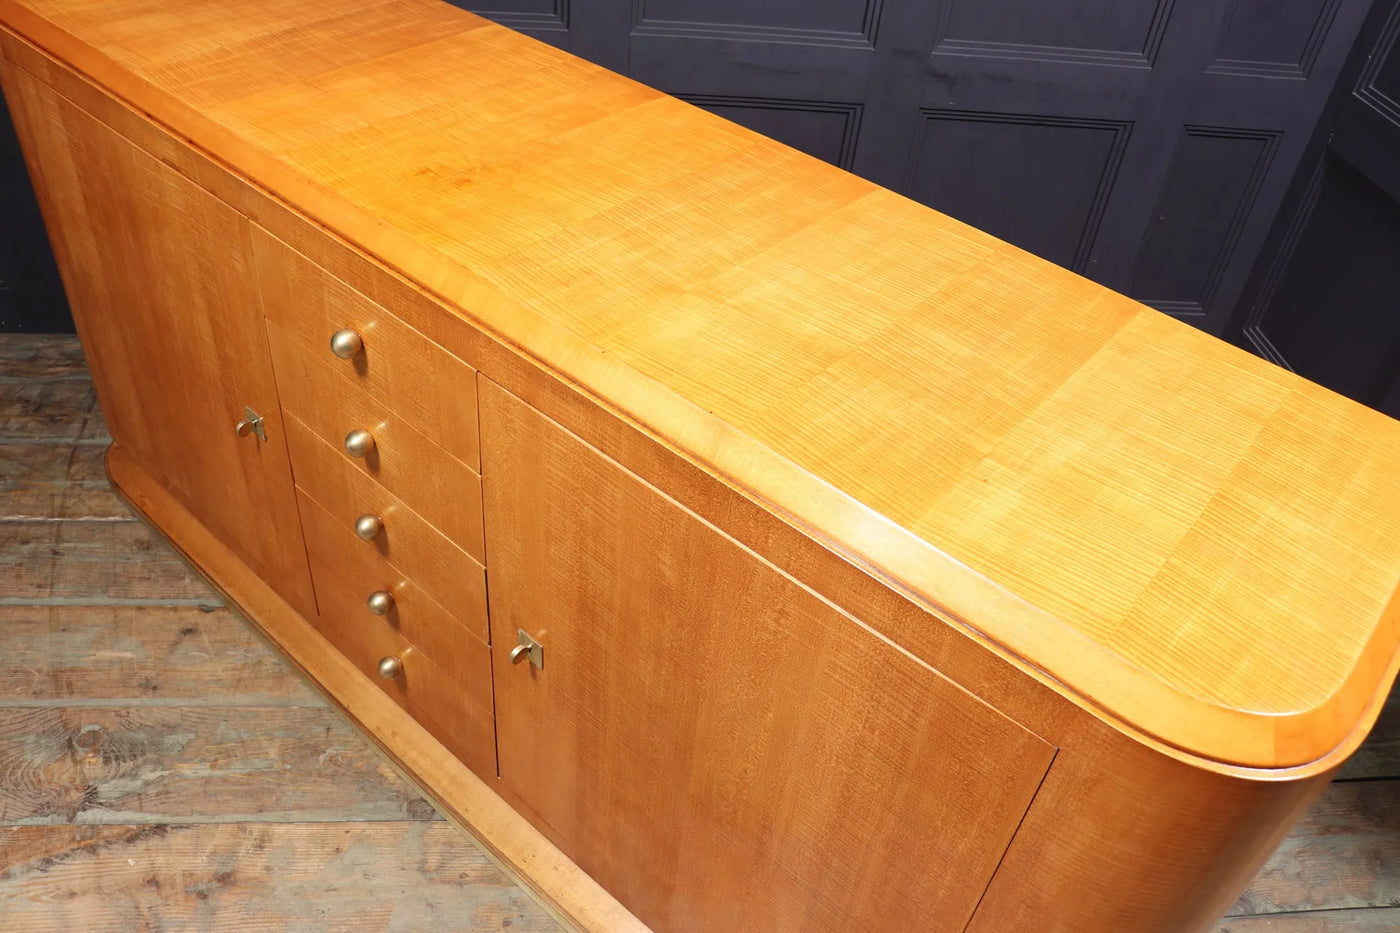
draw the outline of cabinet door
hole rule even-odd
[[[490,603],[500,778],[566,852],[643,920],[658,930],[962,930],[1053,756],[1050,746],[912,657],[488,380],[479,380]],[[508,660],[520,627],[543,644],[543,668]]]
[[[121,137],[34,78],[10,68],[7,87],[100,401],[115,441],[296,608],[315,616],[263,322],[249,262],[249,224],[243,216]],[[247,407],[262,416],[267,439],[235,433]]]

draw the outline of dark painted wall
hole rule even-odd
[[[736,120],[997,234],[1034,252],[1216,333],[1223,332],[1371,0],[631,0],[493,0],[490,17]],[[38,234],[11,153],[0,170],[0,195],[22,206],[3,215],[6,256],[0,262],[15,295],[29,295],[1,326],[53,327],[52,273],[35,257]]]
[[[0,332],[13,331],[51,332],[72,330],[72,322],[19,149],[7,113],[0,112]]]
[[[1291,193],[1263,253],[1229,336],[1263,357],[1400,419],[1400,218],[1400,0],[1381,0],[1374,8],[1309,147]]]

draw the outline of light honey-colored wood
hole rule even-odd
[[[407,576],[437,602],[455,614],[483,640],[487,639],[486,612],[486,583],[484,567],[396,497],[348,462],[343,452],[330,447],[292,415],[286,419],[288,445],[298,486],[334,517],[341,529],[352,529],[358,517],[369,513],[382,519],[383,529],[368,543],[355,538],[359,550],[375,554]]]
[[[292,607],[150,475],[114,444],[107,453],[108,470],[113,482],[139,514],[158,520],[173,542],[241,608],[274,645],[358,723],[397,763],[423,783],[452,817],[468,828],[489,852],[520,872],[520,879],[549,900],[567,921],[585,930],[645,933],[647,928],[493,791],[492,785],[468,768],[384,691],[375,686],[354,663],[334,648],[307,618]]]
[[[858,558],[875,564],[1106,715],[1188,753],[1259,768],[1304,765],[1360,741],[1355,724],[1374,714],[1375,684],[1391,677],[1398,624],[1390,600],[1400,576],[1395,424],[995,240],[663,96],[452,9],[406,0],[392,29],[385,10],[344,1],[308,11],[300,3],[203,13],[189,48],[124,28],[122,16],[63,0],[6,1],[3,20],[458,307]],[[990,613],[983,576],[1019,597],[1017,612]]]
[[[337,449],[344,460],[423,516],[430,516],[433,525],[466,552],[479,554],[484,552],[479,475],[436,444],[407,417],[390,408],[342,377],[335,357],[304,351],[270,320],[266,322],[281,402],[290,416],[295,417],[321,441]],[[357,429],[369,430],[375,445],[366,457],[350,457],[344,446],[346,435]]]
[[[487,643],[485,591],[474,603],[449,610],[435,601],[399,569],[373,553],[327,510],[299,489],[299,503],[311,563],[333,568],[337,589],[345,589],[344,594],[327,592],[333,583],[329,579],[316,589],[322,617],[328,615],[326,605],[332,600],[345,611],[339,625],[388,625],[431,657],[448,672],[470,676],[475,670],[456,666],[469,659],[458,652],[462,637],[473,637],[484,647]],[[367,596],[380,589],[394,596],[394,607],[383,617],[372,615],[366,604]]]
[[[50,204],[80,164],[40,156],[66,140],[66,113],[105,127],[236,217],[267,347],[244,362],[268,383],[276,361],[275,435],[286,432],[295,479],[330,512],[315,568],[324,622],[359,666],[325,681],[335,696],[384,697],[370,666],[387,649],[442,662],[430,694],[465,703],[445,664],[494,663],[504,780],[486,784],[659,926],[682,925],[678,904],[716,923],[809,926],[945,896],[967,907],[971,930],[1192,930],[1218,917],[1373,722],[1397,667],[1396,425],[967,228],[656,93],[427,0],[175,6],[168,0],[90,8],[73,0],[0,0],[0,68],[51,225],[68,223]],[[936,832],[940,821],[889,830],[887,815],[803,789],[824,767],[894,794],[904,771],[892,764],[862,776],[815,756],[783,760],[785,733],[752,734],[751,794],[792,795],[795,826],[828,827],[795,874],[724,876],[724,846],[760,845],[767,827],[668,864],[667,801],[704,791],[707,761],[595,786],[577,775],[635,775],[651,734],[676,765],[696,743],[685,724],[726,722],[722,697],[776,689],[741,656],[716,665],[730,692],[663,652],[673,689],[632,680],[626,639],[599,640],[637,619],[644,604],[678,636],[715,630],[719,608],[736,637],[801,618],[802,638],[770,648],[860,689],[820,724],[845,736],[855,709],[883,722],[928,711],[878,706],[884,682],[851,658],[912,672],[910,697],[960,696],[1000,724],[995,739],[945,751],[934,809],[983,796],[999,810],[952,820],[973,853],[932,883],[916,871],[947,854],[906,856],[879,890],[848,863],[810,855],[850,831]],[[496,653],[467,637],[429,649],[433,636],[351,625],[364,603],[327,608],[386,567],[448,608],[453,561],[484,556],[494,600],[530,607],[516,623],[590,668],[508,666],[515,629],[497,611]],[[114,418],[113,475],[266,627],[291,615],[226,548],[224,529],[195,521],[165,489],[159,464],[130,465],[126,422]],[[400,548],[387,564],[348,532],[360,499],[397,504],[461,546]],[[632,923],[559,861],[534,861],[529,846],[506,857],[590,929]],[[526,416],[496,427],[506,471],[453,444],[476,435],[473,370],[513,392]],[[366,725],[437,793],[455,794],[449,755],[421,730]],[[709,587],[674,555],[712,543],[723,567],[757,567],[748,586]],[[530,428],[548,424],[580,476],[553,477],[553,496],[520,493],[548,472]],[[368,330],[365,378],[324,345],[345,308]],[[338,450],[347,429],[371,424],[394,457],[376,476]],[[1028,791],[1019,759],[968,788],[945,776],[981,774],[1021,742],[1054,758]],[[775,716],[816,720],[796,663],[776,672],[792,701]],[[534,711],[562,734],[597,738],[583,753],[522,725]],[[98,381],[149,378],[96,346]],[[208,258],[208,245],[153,210],[180,248]],[[789,591],[800,594],[777,620],[744,612]],[[610,819],[597,826],[568,803],[593,792]],[[413,710],[451,745],[463,744],[437,710]],[[1004,827],[989,885],[978,887],[997,827]],[[80,280],[88,268],[58,245],[66,277]],[[481,486],[490,505],[493,547],[483,549]],[[500,827],[501,812],[480,806],[468,823]],[[290,638],[294,657],[333,649]],[[195,435],[171,421],[169,445]],[[584,565],[578,554],[628,555]]]
[[[314,608],[300,532],[287,495],[288,464],[276,391],[266,367],[267,346],[257,313],[257,295],[248,260],[248,222],[233,210],[37,83],[23,82],[11,94],[26,115],[32,150],[45,167],[44,209],[62,264],[75,322],[95,358],[92,377],[109,422],[126,438],[136,458],[158,473],[176,494],[303,612]],[[263,417],[267,440],[234,433],[247,407]],[[127,236],[109,236],[117,228]]]
[[[389,621],[369,616],[353,593],[352,582],[313,557],[312,570],[320,601],[325,605],[316,624],[329,640],[362,671],[367,681],[374,684],[406,710],[442,744],[478,774],[489,777],[495,774],[496,757],[491,688],[490,652],[485,644],[462,634],[454,656],[454,666],[460,673],[448,673]],[[386,658],[397,658],[403,669],[392,681],[380,676],[379,665]]]
[[[308,354],[335,359],[345,377],[411,422],[439,427],[430,439],[464,463],[479,471],[474,369],[420,335],[392,315],[258,227],[252,227],[252,250],[263,311]],[[328,349],[331,335],[342,328],[354,329],[362,337],[363,348],[351,361],[334,358]]]
[[[924,930],[962,930],[1054,755],[1054,749],[811,593],[484,378],[479,389],[487,502],[493,642],[503,646],[521,626],[542,641],[545,664],[541,671],[494,651],[500,776],[562,840],[565,851],[656,929],[895,929],[916,917]]]

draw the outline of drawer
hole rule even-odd
[[[417,645],[375,616],[366,621],[364,605],[338,571],[312,557],[311,566],[320,609],[317,626],[328,640],[444,745],[483,778],[494,779],[496,772],[495,742],[489,647],[473,638],[461,638],[455,646],[454,671],[450,674]],[[394,679],[385,679],[379,671],[382,659],[398,657],[403,669]]]
[[[417,332],[384,309],[260,228],[253,227],[254,260],[264,312],[301,351],[331,363],[331,372],[347,385],[354,385],[431,436],[437,445],[479,472],[478,434],[475,369]],[[331,352],[330,337],[341,329],[353,330],[361,337],[362,348],[349,359],[340,359]]]
[[[353,616],[366,625],[389,626],[428,654],[440,666],[457,674],[454,662],[457,646],[465,635],[487,643],[486,605],[484,598],[450,610],[436,602],[410,575],[385,560],[302,489],[298,488],[297,497],[309,557],[335,569],[345,586],[347,605],[354,607]],[[367,605],[368,596],[377,591],[387,592],[393,597],[393,605],[386,615],[374,615]],[[318,587],[317,598],[320,607],[325,594]]]
[[[411,420],[340,377],[335,362],[304,351],[286,336],[282,329],[270,321],[267,326],[280,400],[284,411],[301,421],[314,435],[334,448],[343,461],[378,483],[469,553],[484,553],[480,477],[471,467],[446,452],[421,432]],[[344,449],[345,435],[359,428],[371,432],[374,447],[365,457],[351,457]]]
[[[331,514],[342,528],[353,529],[358,518],[366,514],[379,517],[382,529],[371,541],[356,540],[362,549],[375,553],[409,576],[437,602],[464,617],[476,618],[485,607],[485,572],[480,553],[469,554],[380,485],[349,463],[349,458],[320,439],[295,416],[285,418],[285,432],[297,485]]]

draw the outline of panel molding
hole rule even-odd
[[[1175,0],[1158,0],[1141,50],[1135,51],[1081,48],[949,38],[948,32],[955,0],[945,0],[940,11],[931,55],[946,55],[1064,63],[1092,64],[1106,66],[1149,68],[1154,64]]]
[[[1376,44],[1359,77],[1354,95],[1365,104],[1393,124],[1400,125],[1400,103],[1375,85],[1375,81],[1390,56],[1397,53],[1396,43],[1400,38],[1400,4],[1393,8]]]
[[[1253,130],[1225,127],[1186,124],[1183,129],[1153,210],[1153,218],[1161,214],[1169,188],[1191,138],[1213,138],[1251,140],[1263,143],[1210,269],[1200,295],[1194,299],[1165,300],[1137,299],[1165,313],[1184,318],[1204,317],[1236,249],[1264,181],[1272,164],[1283,132],[1274,130]],[[1134,261],[1129,290],[1131,294],[1145,259],[1151,231],[1143,237]]]
[[[1297,62],[1261,61],[1221,58],[1219,52],[1233,23],[1239,0],[1231,0],[1230,4],[1217,35],[1211,62],[1205,69],[1205,73],[1234,76],[1261,77],[1303,81],[1307,79],[1330,30],[1336,14],[1341,4],[1341,0],[1328,0],[1320,10]]]
[[[675,94],[680,99],[700,107],[713,106],[727,106],[747,108],[826,113],[842,117],[844,121],[838,166],[850,172],[853,163],[864,104],[858,102],[848,103],[778,98],[749,97],[729,95]]]
[[[929,125],[938,121],[980,122],[1003,124],[1105,130],[1113,133],[1114,137],[1069,268],[1074,272],[1083,273],[1102,224],[1133,125],[1133,121],[1116,121],[1079,118],[933,108],[920,108],[918,115],[919,121],[901,191],[911,191],[915,185],[919,162]]]
[[[713,23],[657,19],[648,16],[646,0],[633,0],[632,35],[734,41],[758,41],[805,45],[834,46],[874,50],[885,0],[866,0],[862,29],[853,31],[738,24]]]
[[[552,12],[531,12],[494,10],[472,7],[471,12],[504,26],[520,31],[568,32],[570,17],[570,0],[554,0]]]
[[[1291,371],[1296,371],[1263,330],[1264,319],[1278,286],[1286,271],[1318,202],[1325,173],[1330,157],[1325,155],[1318,160],[1301,196],[1298,209],[1290,220],[1279,248],[1260,287],[1258,295],[1250,308],[1241,333],[1257,354],[1281,367]]]

